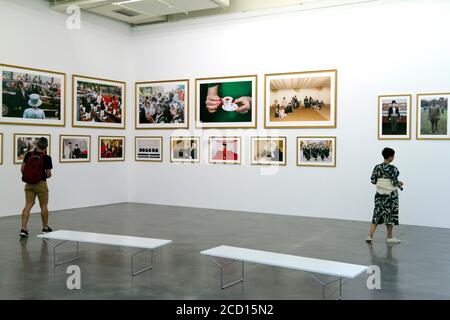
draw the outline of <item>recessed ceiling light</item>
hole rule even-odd
[[[128,0],[124,1],[118,2],[113,3],[113,5],[120,5],[130,3],[142,1],[143,0]]]

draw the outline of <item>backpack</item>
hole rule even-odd
[[[22,181],[28,183],[32,184],[36,184],[43,180],[44,164],[44,160],[45,154],[41,154],[33,152],[25,164],[22,174]]]

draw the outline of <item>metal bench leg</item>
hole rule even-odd
[[[153,265],[153,249],[150,250],[150,261],[150,265],[142,269],[135,272],[134,271],[134,257],[145,251],[149,250],[150,249],[143,249],[133,254],[131,254],[131,277],[134,277],[142,273],[151,269],[152,269]]]
[[[53,263],[54,267],[56,267],[65,264],[69,262],[74,261],[79,259],[79,242],[76,242],[77,246],[77,250],[76,257],[71,258],[60,262],[57,262],[56,257],[56,249],[60,246],[70,241],[63,241],[59,243],[55,244],[54,244],[50,241],[46,239],[43,239],[45,242],[52,246],[53,250]]]
[[[220,279],[221,289],[225,289],[234,285],[240,283],[244,281],[244,261],[240,261],[241,263],[241,279],[240,279],[224,285],[223,282],[223,269],[227,266],[239,261],[240,260],[233,260],[228,263],[224,264],[221,264],[218,262],[213,258],[209,256],[208,256],[220,269]]]
[[[341,300],[342,298],[342,277],[338,277],[340,278],[327,282],[324,282],[322,281],[317,277],[310,273],[310,276],[319,283],[322,287],[322,300],[325,300],[325,289],[328,285],[339,281],[339,295],[337,299],[335,300]]]

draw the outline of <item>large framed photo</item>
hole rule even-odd
[[[14,134],[14,164],[22,164],[26,153],[31,151],[35,148],[39,138],[43,137],[48,139],[48,143],[47,154],[51,157],[51,135],[47,134],[23,134],[17,133],[19,134]]]
[[[257,75],[249,75],[247,76],[219,77],[220,78],[199,78],[195,80],[196,84],[196,128],[256,128],[257,124]]]
[[[98,154],[98,161],[101,162],[125,161],[125,137],[121,136],[99,136],[98,147],[99,147]]]
[[[265,128],[336,128],[337,94],[337,70],[328,70],[324,71],[313,71],[307,72],[285,73],[265,74],[265,100],[264,104],[265,124]]]
[[[286,165],[286,137],[251,137],[251,164],[256,165]]]
[[[158,162],[163,162],[163,137],[135,137],[135,161]]]
[[[335,167],[336,165],[336,137],[297,137],[297,166]]]
[[[91,162],[91,137],[87,135],[60,135],[60,163],[68,163]]]
[[[406,140],[411,139],[411,103],[412,97],[408,94],[404,94],[400,95],[386,95],[378,97],[378,139],[383,140]]]
[[[0,133],[0,165],[4,164],[3,163],[3,135],[4,134]]]
[[[55,126],[65,126],[65,102],[66,74],[59,72],[29,68],[24,67],[0,64],[0,78],[1,82],[0,103],[2,110],[0,117],[0,123],[5,124],[28,125]]]
[[[199,163],[200,161],[201,148],[200,141],[200,137],[170,137],[170,161],[174,163]]]
[[[417,123],[416,138],[419,140],[449,140],[450,138],[448,105],[449,103],[450,93],[429,93],[425,94],[417,94]]]
[[[162,129],[185,128],[189,128],[189,116],[188,112],[189,96],[189,80],[173,80],[171,81],[145,82],[139,82],[135,84],[136,118],[136,129]]]
[[[218,164],[241,164],[242,151],[241,144],[241,137],[209,137],[209,163]]]
[[[73,89],[72,96],[73,104],[72,108],[73,127],[109,128],[110,129],[125,129],[125,121],[126,83],[124,82],[76,75],[72,75],[72,81]]]

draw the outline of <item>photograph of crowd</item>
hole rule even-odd
[[[251,128],[256,127],[257,85],[257,75],[249,76],[224,77],[220,78],[202,78],[196,79],[196,128]]]
[[[241,137],[209,137],[209,163],[235,164],[241,164]]]
[[[171,162],[185,163],[189,163],[200,162],[200,137],[171,137],[170,141],[171,153]]]
[[[100,136],[98,146],[99,144],[99,161],[125,161],[125,154],[124,150],[125,146],[125,137],[104,137]]]
[[[136,83],[136,101],[138,101],[138,109],[136,115],[136,129],[149,129],[153,128],[157,129],[170,128],[188,128],[188,101],[189,80],[173,80],[175,81],[153,82],[148,82]]]
[[[379,112],[379,122],[378,129],[379,139],[410,139],[410,125],[411,95],[391,95],[389,96],[379,96],[379,106],[378,104]]]
[[[0,65],[1,88],[0,101],[2,108],[0,123],[31,125],[42,125],[65,126],[65,74],[55,72],[47,71]]]
[[[71,162],[90,162],[90,136],[60,135],[60,163]]]
[[[336,127],[336,94],[337,70],[331,70],[329,71],[318,71],[294,73],[272,74],[265,74],[265,81],[266,88],[265,97],[265,127],[290,127],[294,128],[311,127]]]
[[[22,163],[26,153],[32,151],[36,146],[36,144],[39,138],[44,137],[48,139],[48,144],[47,155],[51,155],[50,149],[51,143],[51,135],[27,134],[14,134],[14,164],[20,164]]]
[[[272,165],[286,165],[286,137],[251,137],[251,164]]]
[[[163,145],[162,147],[163,137],[135,137],[135,161],[162,162],[163,158],[162,154],[163,152]]]
[[[297,137],[297,166],[314,166],[335,167],[335,159],[336,137]]]
[[[417,139],[450,139],[450,134],[448,126],[448,102],[450,97],[450,93],[446,94],[419,94],[417,98],[418,119],[417,120]]]
[[[94,127],[117,128],[125,128],[124,115],[125,117],[125,83],[94,78],[85,77],[74,75],[73,78],[74,93],[73,127]]]

